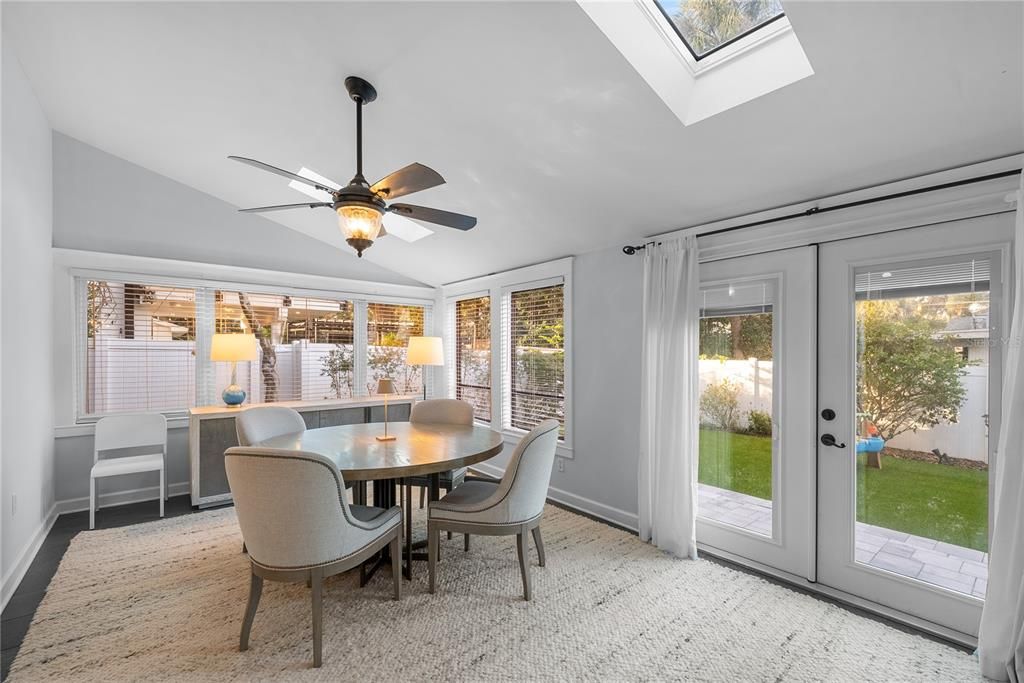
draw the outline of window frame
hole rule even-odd
[[[367,303],[379,303],[422,307],[424,311],[424,335],[435,331],[434,298],[360,292],[353,289],[329,289],[216,278],[209,279],[187,275],[179,276],[150,273],[126,269],[108,270],[93,268],[68,267],[66,271],[70,281],[71,293],[70,319],[72,332],[70,336],[71,355],[72,399],[71,409],[72,427],[91,427],[102,417],[118,413],[89,413],[85,411],[88,386],[86,353],[84,315],[86,300],[85,282],[92,280],[105,280],[192,289],[196,298],[196,345],[213,336],[215,316],[208,321],[199,309],[201,297],[208,296],[212,303],[215,290],[243,291],[247,293],[298,296],[352,302],[355,309],[354,372],[354,387],[364,386],[367,373],[366,322]],[[207,382],[211,360],[202,361],[197,356],[195,392],[195,406],[216,405],[216,399],[209,403]],[[188,417],[191,405],[177,409],[160,411],[171,420],[182,420]],[[353,398],[367,396],[368,392],[353,392]],[[428,391],[433,386],[428,378]],[[280,273],[284,281],[288,274]],[[374,289],[374,283],[366,283]]]
[[[785,11],[755,25],[705,52],[698,54],[682,34],[675,22],[658,0],[649,0],[663,16],[695,62],[699,62],[759,31],[786,17]]]
[[[516,444],[528,431],[507,426],[505,396],[510,385],[507,359],[505,301],[512,291],[527,290],[554,284],[563,284],[564,368],[564,412],[565,416],[564,439],[559,441],[556,452],[560,458],[574,459],[573,378],[573,316],[572,277],[573,257],[565,258],[464,281],[443,285],[441,289],[442,310],[445,316],[443,334],[448,354],[445,385],[448,397],[454,397],[454,363],[449,349],[454,348],[454,305],[456,301],[485,295],[490,297],[491,313],[491,401],[492,411],[490,424],[476,422],[501,431],[509,445]]]
[[[446,363],[444,384],[446,396],[457,399],[458,372],[457,361],[458,347],[458,336],[456,327],[457,317],[456,309],[459,302],[487,297],[489,301],[490,311],[490,343],[491,347],[490,370],[491,377],[489,390],[491,394],[490,407],[490,419],[485,422],[476,418],[474,408],[474,419],[475,423],[487,426],[491,426],[495,424],[496,407],[494,401],[495,372],[494,361],[494,347],[501,341],[494,338],[495,323],[494,316],[494,301],[490,289],[483,289],[444,299],[443,305],[446,322],[443,335],[445,355],[450,361]]]

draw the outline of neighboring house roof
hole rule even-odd
[[[937,333],[936,336],[941,336],[965,339],[987,339],[989,336],[989,325],[988,316],[965,316],[950,319],[945,328]]]

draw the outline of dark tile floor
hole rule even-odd
[[[0,680],[5,680],[12,662],[22,642],[37,608],[72,538],[80,532],[88,532],[88,511],[83,511],[59,516],[14,594],[4,609],[0,618]],[[158,519],[157,501],[138,503],[102,509],[96,513],[96,529],[114,528]],[[189,496],[175,496],[165,503],[165,516],[170,517],[193,513]]]

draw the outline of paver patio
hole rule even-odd
[[[881,527],[856,522],[855,560],[864,564],[978,597],[984,597],[987,581],[988,554],[980,551]],[[699,483],[698,508],[701,516],[732,525],[760,534],[770,536],[772,532],[772,501]]]

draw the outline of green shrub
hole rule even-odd
[[[740,386],[725,378],[721,382],[708,385],[701,396],[700,400],[701,422],[713,428],[728,431],[738,431],[739,406],[738,398],[740,391]]]
[[[764,436],[772,436],[772,420],[770,414],[766,412],[757,410],[752,410],[748,412],[748,432],[753,435]]]

